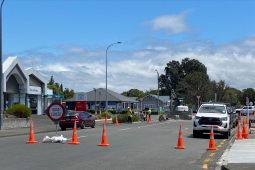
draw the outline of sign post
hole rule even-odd
[[[56,137],[57,135],[57,127],[59,123],[59,122],[65,115],[65,110],[63,106],[58,102],[54,102],[56,103],[53,103],[48,107],[47,112],[48,117],[55,123],[56,127]]]
[[[198,110],[199,108],[199,100],[201,96],[196,96],[198,100]]]
[[[247,115],[248,125],[247,124],[248,130],[247,128],[248,134],[250,132],[249,121],[249,98],[247,96],[246,98],[247,111]]]

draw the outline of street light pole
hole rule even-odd
[[[99,92],[99,99],[100,103],[99,104],[100,114],[101,116],[101,92]]]
[[[95,92],[95,117],[97,115],[96,104],[96,88],[93,88]]]
[[[108,110],[108,106],[107,93],[107,52],[110,46],[114,45],[115,44],[121,44],[121,42],[116,42],[118,43],[114,43],[108,46],[108,48],[106,50],[106,101],[105,108],[107,112]]]
[[[0,77],[0,87],[1,85],[0,90],[0,114],[1,114],[0,118],[0,122],[1,130],[3,130],[3,79],[2,74],[3,76],[2,71],[2,8],[4,1],[5,0],[3,0],[1,4],[0,13],[0,52],[1,50],[0,55],[0,72],[1,70]]]
[[[155,71],[157,71],[158,81],[158,117],[159,115],[159,74],[156,68]]]

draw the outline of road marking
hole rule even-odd
[[[209,158],[208,158],[204,160],[204,162],[208,162],[212,160]]]
[[[221,144],[224,144],[224,142],[221,142]]]
[[[127,128],[125,129],[121,129],[118,131],[127,130],[131,129],[132,128]]]
[[[79,138],[83,138],[88,136],[79,136],[81,137],[76,137]],[[66,139],[68,140],[72,140],[72,138],[68,138],[70,139]]]
[[[225,142],[226,140],[227,139],[222,140]]]
[[[149,126],[153,126],[151,125],[146,125]]]
[[[216,146],[219,147],[221,147],[221,145]]]
[[[154,125],[159,125],[157,124],[151,124]]]
[[[207,164],[204,164],[202,168],[204,169],[208,169],[208,168]]]
[[[215,153],[212,153],[208,156],[212,156],[211,157],[215,155]]]

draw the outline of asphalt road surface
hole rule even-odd
[[[35,169],[39,170],[54,169],[64,170],[77,169],[89,169],[106,170],[119,169],[117,170],[142,169],[152,170],[161,169],[187,170],[208,169],[214,169],[219,167],[218,163],[229,144],[230,140],[236,132],[236,129],[231,130],[233,131],[229,140],[224,139],[222,135],[215,134],[215,146],[219,149],[216,151],[207,151],[209,144],[209,133],[199,138],[193,138],[192,131],[192,120],[170,120],[163,122],[154,121],[150,124],[143,122],[128,124],[121,124],[117,126],[110,124],[106,126],[107,142],[111,146],[107,147],[98,146],[102,139],[103,126],[96,126],[96,128],[92,128],[78,129],[77,133],[79,145],[71,145],[67,143],[71,141],[73,131],[70,129],[66,131],[59,131],[58,135],[61,134],[69,140],[64,144],[58,143],[41,143],[42,139],[47,135],[51,137],[56,135],[55,132],[35,134],[35,139],[40,143],[34,144],[26,144],[30,135],[26,135],[0,138],[0,169],[9,170],[20,170]],[[180,124],[183,126],[183,138],[185,149],[175,149],[178,139]]]

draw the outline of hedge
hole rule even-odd
[[[87,109],[87,113],[88,112],[92,114],[95,114],[95,110],[93,109]],[[115,114],[118,112],[115,110],[108,110],[108,112],[110,112],[111,114]],[[97,115],[100,114],[100,110],[97,110]],[[101,110],[101,114],[103,112],[105,112],[105,110]]]
[[[128,115],[126,114],[119,114],[118,116],[117,114],[118,122],[119,123],[126,123],[128,119]],[[132,115],[132,121],[134,122],[138,122],[139,121],[139,117],[138,117],[134,115]],[[116,121],[116,116],[113,116],[112,121],[114,124]]]
[[[11,114],[19,118],[26,118],[30,117],[32,113],[30,107],[29,109],[26,105],[22,104],[16,104],[8,108],[6,112],[9,114]]]

